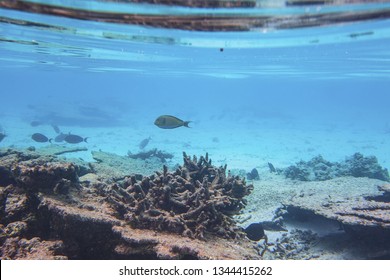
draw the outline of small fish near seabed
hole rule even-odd
[[[0,143],[7,135],[4,133],[0,132]]]
[[[65,141],[65,137],[70,134],[65,134],[61,132],[61,133],[57,135],[54,139],[54,141],[58,143],[61,142]]]
[[[259,240],[264,238],[265,236],[264,228],[262,224],[260,223],[253,223],[248,226],[248,227],[244,229],[244,231],[249,239],[255,241],[259,241]]]
[[[58,125],[54,124],[51,124],[52,127],[57,134],[60,134],[61,132],[60,127],[59,129]]]
[[[50,139],[44,135],[40,133],[35,133],[30,137],[36,142],[43,143],[50,142],[50,144],[52,140],[50,137]]]
[[[269,162],[268,161],[268,166],[269,168],[271,173],[275,173],[276,171],[276,170],[273,164]]]
[[[151,139],[151,137],[150,137],[143,139],[139,144],[139,148],[142,150],[147,146]]]
[[[184,121],[176,117],[169,115],[161,115],[163,116],[160,116],[155,120],[154,124],[160,128],[165,129],[172,129],[177,128],[182,126],[190,128],[188,124],[192,121]]]
[[[33,120],[35,121],[31,121],[30,124],[32,127],[36,127],[44,124],[43,123],[42,121]]]
[[[244,229],[244,231],[249,239],[255,241],[259,241],[260,239],[267,238],[265,234],[265,230],[270,231],[278,232],[282,231],[284,232],[288,231],[288,230],[279,224],[275,222],[271,221],[265,221],[263,222],[250,224],[248,227]]]
[[[84,138],[78,135],[71,134],[67,134],[64,139],[65,142],[72,144],[77,144],[82,142],[86,142],[87,144],[87,140],[89,137]]]
[[[252,172],[247,173],[247,179],[250,180],[260,180],[259,174],[257,169],[255,168],[254,168],[250,171]]]

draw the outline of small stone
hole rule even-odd
[[[15,222],[9,223],[4,229],[5,234],[9,237],[15,237],[23,235],[27,230],[27,222],[17,221]]]

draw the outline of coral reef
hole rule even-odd
[[[256,259],[260,258],[257,250],[247,238],[242,238],[242,232],[235,224],[231,216],[245,206],[244,196],[249,193],[251,188],[238,178],[225,175],[226,167],[214,168],[206,157],[194,158],[184,157],[185,164],[172,173],[165,167],[162,173],[157,173],[148,177],[131,175],[125,180],[109,182],[109,178],[93,181],[79,181],[81,169],[77,164],[61,161],[57,157],[43,156],[31,151],[0,150],[0,258],[5,259]],[[83,177],[93,174],[88,172]],[[96,172],[91,167],[90,172]]]
[[[330,162],[324,159],[320,155],[307,162],[301,161],[295,165],[288,167],[283,170],[279,170],[279,173],[283,173],[287,178],[304,181],[321,181],[343,176],[364,177],[372,178],[386,181],[390,181],[389,173],[387,169],[380,166],[375,156],[364,157],[361,153],[356,153],[350,157],[346,158],[346,160],[341,162]]]
[[[231,216],[237,214],[246,204],[244,197],[249,194],[254,186],[248,185],[237,176],[226,176],[226,166],[217,168],[212,166],[207,153],[205,157],[201,156],[198,161],[197,157],[190,158],[184,153],[184,165],[173,172],[169,172],[165,165],[162,173],[157,172],[154,176],[146,177],[139,181],[132,177],[124,183],[123,187],[115,185],[110,187],[114,195],[109,198],[118,206],[118,210],[134,228],[150,228],[178,233],[188,237],[204,239],[205,233],[211,233],[226,238],[236,238],[241,233]]]

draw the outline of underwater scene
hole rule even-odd
[[[0,259],[200,259],[204,260],[247,259],[285,260],[322,259],[390,259],[390,16],[390,1],[316,0],[200,0],[0,0]]]

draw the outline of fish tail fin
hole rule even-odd
[[[52,140],[54,139],[50,138],[49,141],[49,143],[52,143]]]
[[[188,128],[192,128],[189,126],[189,124],[191,122],[193,121],[188,121],[184,121],[183,127],[184,126]]]
[[[87,143],[88,143],[87,140],[89,137],[86,137],[86,139],[85,137],[83,141]]]

